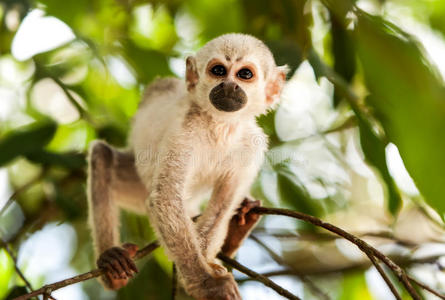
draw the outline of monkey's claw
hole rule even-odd
[[[241,205],[236,215],[238,221],[238,225],[243,226],[247,223],[252,220],[247,220],[247,222],[246,223],[246,219],[249,219],[253,217],[255,221],[259,218],[257,214],[249,214],[249,213],[253,208],[261,206],[261,202],[258,200],[254,201],[249,199],[250,198],[245,198],[241,204]]]
[[[99,257],[97,261],[97,266],[106,272],[102,278],[106,286],[111,289],[118,289],[123,287],[128,283],[128,279],[134,276],[134,274],[138,272],[138,270],[135,264],[132,259],[137,251],[137,245],[127,243],[120,247],[113,247],[104,251]]]

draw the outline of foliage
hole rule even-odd
[[[384,191],[385,206],[378,208],[395,223],[401,210],[411,205],[431,206],[442,218],[445,214],[443,196],[445,155],[445,88],[442,76],[417,38],[401,29],[404,25],[388,15],[388,8],[397,7],[412,11],[412,19],[430,32],[434,29],[443,43],[445,31],[445,1],[354,0],[282,0],[278,1],[222,0],[159,1],[97,0],[60,1],[56,0],[1,0],[0,5],[0,98],[6,105],[0,109],[0,166],[7,170],[10,183],[16,191],[30,182],[29,189],[15,195],[0,219],[0,235],[19,250],[27,238],[26,233],[35,233],[46,224],[68,222],[76,231],[78,246],[73,251],[72,265],[78,272],[90,269],[92,260],[90,238],[86,225],[85,168],[88,143],[95,139],[103,139],[119,147],[125,146],[129,127],[144,86],[159,76],[183,76],[184,58],[212,38],[227,32],[244,32],[262,38],[272,50],[278,64],[287,64],[291,69],[289,86],[305,80],[311,90],[319,90],[328,100],[327,107],[316,107],[310,116],[302,114],[284,127],[280,118],[290,110],[286,105],[303,106],[306,94],[283,96],[283,105],[257,120],[270,137],[271,150],[251,194],[269,204],[289,208],[322,217],[349,210],[358,201],[372,201],[365,191],[358,199],[353,197],[353,181],[361,176],[349,162],[347,147],[350,140],[373,173],[366,180],[376,182]],[[30,15],[39,10],[44,13],[40,18],[56,17],[70,28],[73,37],[66,42],[17,58],[20,31]],[[142,293],[149,299],[168,299],[169,293],[171,266],[163,253],[157,253],[132,284],[117,293],[118,299],[140,299]],[[338,293],[331,296],[341,299],[371,298],[362,271],[337,279]],[[123,238],[142,245],[154,237],[145,218],[124,213],[122,230]],[[388,148],[390,144],[395,145],[419,192],[411,194],[401,187],[389,165]],[[15,293],[24,284],[12,274],[12,267],[4,252],[0,252],[0,296]],[[92,300],[110,297],[95,283],[87,283],[82,288]],[[284,135],[301,125],[306,118],[313,120],[316,128],[307,134]],[[309,62],[313,75],[302,72],[302,62]],[[315,228],[291,224],[296,229],[311,233]],[[363,2],[372,3],[373,15],[364,10]],[[46,32],[34,32],[37,41],[45,39]],[[297,154],[297,161],[293,160],[289,152]]]

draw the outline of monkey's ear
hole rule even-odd
[[[198,82],[199,78],[199,76],[196,65],[196,61],[195,57],[191,56],[190,56],[186,58],[186,82],[188,91],[190,91],[195,87]]]
[[[289,71],[289,69],[287,65],[282,65],[284,66],[280,66],[276,67],[274,74],[271,77],[266,85],[266,101],[268,105],[271,105],[277,102],[280,96],[282,90],[286,81],[286,76]]]

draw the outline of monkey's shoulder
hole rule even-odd
[[[144,91],[142,99],[140,105],[144,105],[145,104],[155,97],[157,98],[166,95],[170,96],[173,94],[179,95],[185,92],[185,85],[184,81],[177,78],[171,77],[167,77],[161,78],[156,79],[147,86]]]

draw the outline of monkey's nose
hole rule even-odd
[[[234,82],[228,81],[230,82],[223,82],[218,85],[223,89],[226,95],[228,95],[234,92],[239,88],[238,84],[237,84]]]

